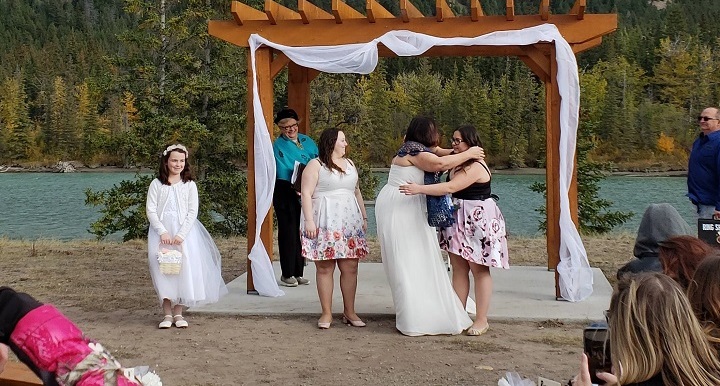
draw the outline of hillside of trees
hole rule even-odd
[[[180,138],[200,151],[200,157],[212,157],[220,143],[222,157],[238,165],[244,164],[245,78],[245,52],[206,35],[207,19],[229,19],[229,0],[71,0],[52,2],[33,0],[0,0],[0,85],[0,163],[29,165],[76,159],[91,165],[137,166],[154,162],[154,155],[163,143]],[[588,0],[588,13],[618,12],[620,19],[620,30],[605,39],[602,45],[579,56],[583,91],[581,133],[595,144],[589,158],[613,163],[616,167],[645,167],[657,164],[675,168],[684,168],[688,147],[697,132],[694,118],[705,105],[717,105],[720,100],[717,20],[720,15],[720,1],[673,0],[660,10],[649,0]],[[501,166],[544,166],[544,91],[539,82],[523,63],[513,58],[384,59],[376,72],[368,76],[322,75],[313,84],[311,126],[317,131],[336,125],[348,131],[362,158],[371,165],[386,165],[410,117],[418,113],[434,115],[447,135],[456,125],[468,122],[477,125],[494,164]],[[481,1],[486,14],[502,14],[505,1]],[[538,0],[517,2],[517,13],[537,13]],[[554,13],[566,13],[574,0],[552,0],[551,5]],[[283,106],[285,79],[281,74],[276,85],[276,106]],[[417,6],[427,14],[433,14],[434,1],[416,0]],[[468,14],[467,1],[450,2],[456,14]],[[397,13],[397,1],[383,1],[388,9]],[[381,146],[366,146],[371,138],[381,138]],[[352,0],[348,3],[361,10],[365,1]],[[166,14],[167,25],[160,27],[160,13]],[[329,0],[316,3],[329,9]]]
[[[246,163],[246,52],[207,35],[208,19],[230,19],[230,0],[0,0],[0,132],[0,165],[39,166],[73,159],[89,165],[110,165],[122,167],[156,166],[158,153],[168,142],[181,141],[192,149],[193,163],[209,192],[245,190],[240,170]],[[619,31],[604,38],[602,45],[579,55],[581,98],[580,143],[587,160],[610,169],[685,169],[689,147],[698,132],[695,118],[703,107],[720,104],[720,32],[715,23],[720,19],[720,2],[711,0],[587,0],[587,13],[619,13]],[[387,166],[412,115],[434,115],[446,137],[462,122],[477,125],[491,164],[497,167],[544,167],[544,89],[536,77],[516,58],[477,58],[384,58],[375,72],[367,76],[321,74],[312,84],[311,135],[335,125],[348,133],[353,158],[365,165]],[[215,197],[207,210],[237,218],[217,226],[216,232],[230,234],[242,228],[243,204]],[[100,228],[128,227],[145,220],[120,210]],[[541,0],[516,1],[516,14],[536,14]],[[276,108],[285,105],[286,72],[276,78]],[[485,14],[504,14],[505,0],[482,0]],[[552,13],[566,13],[575,0],[550,0]],[[451,0],[450,4],[456,14],[468,15],[469,0]],[[434,0],[412,0],[427,16],[434,13]],[[102,205],[115,191],[88,195],[88,202]],[[397,0],[380,0],[389,11],[399,14]],[[347,0],[350,5],[363,12],[365,0]],[[316,5],[330,9],[330,0],[315,1]],[[251,0],[250,4],[262,10],[263,1]],[[284,5],[295,8],[295,0],[285,0]],[[140,184],[122,188],[142,190]]]

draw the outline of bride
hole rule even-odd
[[[438,148],[439,133],[433,120],[425,117],[415,117],[410,123],[405,136],[405,141],[392,162],[387,183],[377,197],[375,209],[378,239],[380,243],[383,264],[390,286],[396,313],[396,328],[403,334],[411,336],[447,334],[458,334],[473,324],[452,287],[441,254],[435,229],[427,224],[425,195],[406,196],[399,191],[399,186],[411,182],[423,184],[425,171],[432,172],[451,169],[471,159],[482,159],[484,155],[482,148],[474,147],[460,154],[448,155],[452,150]]]

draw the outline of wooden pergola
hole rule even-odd
[[[485,16],[479,0],[470,0],[470,16],[456,16],[445,0],[436,0],[435,15],[425,16],[408,0],[399,0],[400,15],[395,15],[384,8],[375,0],[366,0],[365,15],[340,0],[332,0],[332,8],[329,12],[314,5],[306,0],[297,0],[297,12],[271,0],[265,0],[264,12],[234,0],[231,5],[233,20],[209,22],[209,34],[238,46],[249,48],[250,34],[257,34],[274,43],[292,47],[333,46],[368,42],[390,31],[405,30],[442,38],[463,37],[474,37],[498,31],[518,30],[545,24],[554,24],[575,54],[599,45],[603,36],[617,30],[617,14],[585,14],[586,0],[576,0],[568,14],[550,14],[550,0],[541,0],[538,13],[533,15],[515,15],[514,0],[506,0],[506,10],[503,16]],[[547,235],[548,269],[555,269],[560,261],[560,188],[559,184],[560,162],[559,150],[560,136],[560,96],[558,86],[555,47],[551,41],[528,45],[482,46],[435,46],[421,55],[429,57],[446,56],[515,56],[524,62],[545,84],[546,100],[546,129]],[[310,82],[318,75],[319,71],[294,64],[283,52],[262,45],[255,52],[258,90],[261,106],[273,106],[274,97],[273,80],[284,68],[288,67],[288,105],[304,118],[310,117]],[[248,143],[248,254],[253,246],[257,221],[254,167],[254,117],[250,112],[247,123]],[[271,257],[273,241],[272,217],[271,213],[264,219],[259,236]],[[571,217],[577,226],[577,181],[574,173],[569,194]],[[253,68],[248,54],[248,111],[253,112]],[[264,117],[268,128],[272,128],[273,112],[271,108],[265,108]],[[379,57],[392,57],[396,54],[380,44]],[[251,267],[248,258],[248,292],[254,291]],[[310,119],[300,121],[300,132],[307,133]],[[556,271],[556,297],[560,296]]]

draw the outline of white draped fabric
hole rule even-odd
[[[258,94],[255,50],[262,45],[279,50],[298,65],[329,73],[352,73],[367,74],[373,71],[378,61],[378,44],[382,44],[399,56],[418,56],[434,46],[484,46],[529,45],[541,42],[554,42],[556,51],[558,88],[561,97],[560,114],[560,174],[559,178],[560,194],[560,261],[558,268],[561,297],[572,302],[583,300],[592,294],[593,276],[582,241],[571,218],[568,193],[573,172],[579,107],[579,81],[575,56],[570,46],[554,25],[546,24],[521,30],[499,31],[472,38],[440,38],[403,30],[391,31],[369,42],[336,46],[291,47],[274,43],[256,34],[249,38],[253,70],[254,132],[257,222],[255,243],[250,255],[253,276],[257,290],[261,295],[272,296],[283,295],[277,285],[269,258],[259,237],[262,221],[267,215],[271,204],[275,178],[275,166],[271,141]]]

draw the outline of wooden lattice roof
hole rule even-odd
[[[487,16],[483,11],[480,0],[470,0],[470,15],[454,15],[446,0],[436,0],[435,15],[425,15],[408,0],[399,0],[400,14],[396,15],[387,10],[375,0],[366,0],[365,15],[340,0],[332,0],[332,9],[327,11],[306,0],[298,0],[296,11],[270,0],[265,1],[264,12],[237,1],[232,1],[231,10],[234,20],[212,21],[208,24],[210,34],[239,46],[248,47],[249,35],[256,33],[269,40],[279,44],[298,47],[309,46],[328,46],[367,42],[393,30],[406,30],[443,38],[452,37],[473,37],[496,31],[521,29],[548,23],[554,24],[576,53],[601,44],[602,36],[617,30],[617,14],[585,14],[586,0],[577,0],[568,14],[551,14],[549,10],[550,0],[541,0],[537,15],[516,15],[513,0],[506,0],[506,11],[504,15]],[[461,51],[445,47],[432,49],[424,56],[524,55],[518,47],[466,47]],[[393,56],[392,51],[380,49],[380,56]]]

